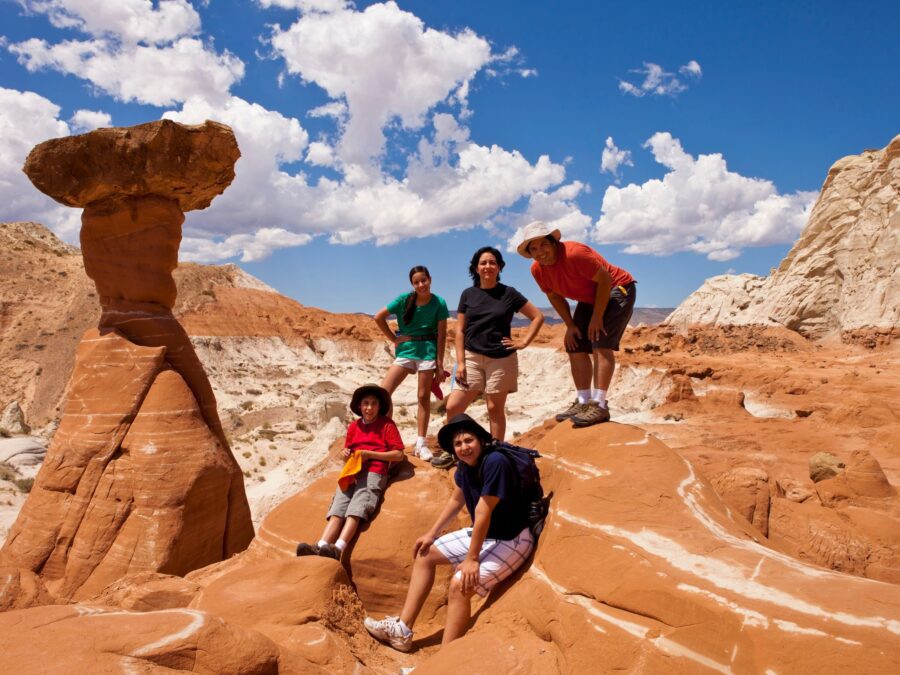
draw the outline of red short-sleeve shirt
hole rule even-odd
[[[360,418],[351,423],[348,428],[344,447],[354,450],[365,450],[377,452],[385,452],[391,450],[402,450],[404,445],[394,421],[384,416],[378,416],[371,424],[367,424]],[[368,460],[368,466],[363,466],[366,471],[381,474],[387,474],[389,462],[379,460]]]
[[[531,267],[531,272],[537,283],[544,293],[554,292],[567,298],[586,303],[593,304],[595,300],[597,284],[593,279],[600,267],[606,269],[612,279],[612,287],[628,285],[634,281],[632,275],[624,269],[611,264],[593,249],[582,243],[571,241],[561,241],[557,247],[557,259],[553,265],[542,265],[535,261]]]

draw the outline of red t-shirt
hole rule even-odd
[[[601,267],[607,271],[612,279],[612,287],[624,286],[634,281],[632,275],[622,268],[614,266],[593,249],[586,245],[575,241],[561,241],[557,247],[557,259],[553,265],[542,265],[535,261],[531,267],[531,272],[537,283],[544,293],[554,292],[567,298],[594,305],[597,285],[593,278]]]
[[[379,452],[384,452],[392,450],[401,450],[405,447],[394,421],[384,416],[378,416],[371,424],[367,424],[360,418],[351,423],[346,433],[345,447],[355,451],[360,450]],[[366,460],[362,470],[380,474],[387,474],[389,462],[378,460]]]

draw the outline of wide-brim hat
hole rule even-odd
[[[523,241],[518,245],[517,250],[518,254],[531,260],[532,256],[528,250],[528,246],[532,241],[550,236],[558,242],[561,237],[561,231],[557,228],[552,228],[542,221],[535,221],[525,226],[523,230]]]
[[[438,442],[441,448],[455,457],[455,453],[453,447],[453,442],[454,438],[458,432],[464,430],[470,432],[478,438],[484,445],[492,440],[491,434],[467,414],[463,413],[457,415],[450,419],[448,423],[441,428],[438,433]]]
[[[351,398],[350,407],[351,411],[358,416],[362,416],[360,408],[362,399],[367,396],[375,396],[379,401],[379,415],[386,415],[391,405],[391,398],[389,393],[383,388],[375,384],[365,384],[355,390]]]

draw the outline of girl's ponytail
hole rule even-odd
[[[407,297],[403,314],[403,322],[407,325],[411,322],[415,312],[416,304],[416,292],[412,291]]]

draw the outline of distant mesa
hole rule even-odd
[[[883,150],[871,150],[839,160],[831,167],[804,232],[778,268],[768,278],[747,274],[717,276],[709,279],[668,317],[667,324],[675,326],[698,324],[733,325],[782,325],[812,339],[836,336],[853,341],[884,339],[871,336],[896,334],[900,320],[900,277],[895,270],[900,255],[900,136],[896,136]]]
[[[254,535],[242,475],[225,438],[210,383],[188,337],[172,313],[177,293],[172,273],[176,266],[185,210],[204,208],[231,183],[239,153],[231,128],[213,122],[191,127],[164,120],[127,128],[100,129],[87,134],[47,141],[32,150],[23,169],[37,187],[61,203],[82,208],[81,250],[87,275],[94,281],[102,311],[97,328],[86,332],[78,347],[61,421],[30,493],[0,552],[0,565],[36,572],[52,597],[63,601],[90,596],[125,574],[147,571],[181,574],[224,559],[246,548]]]

